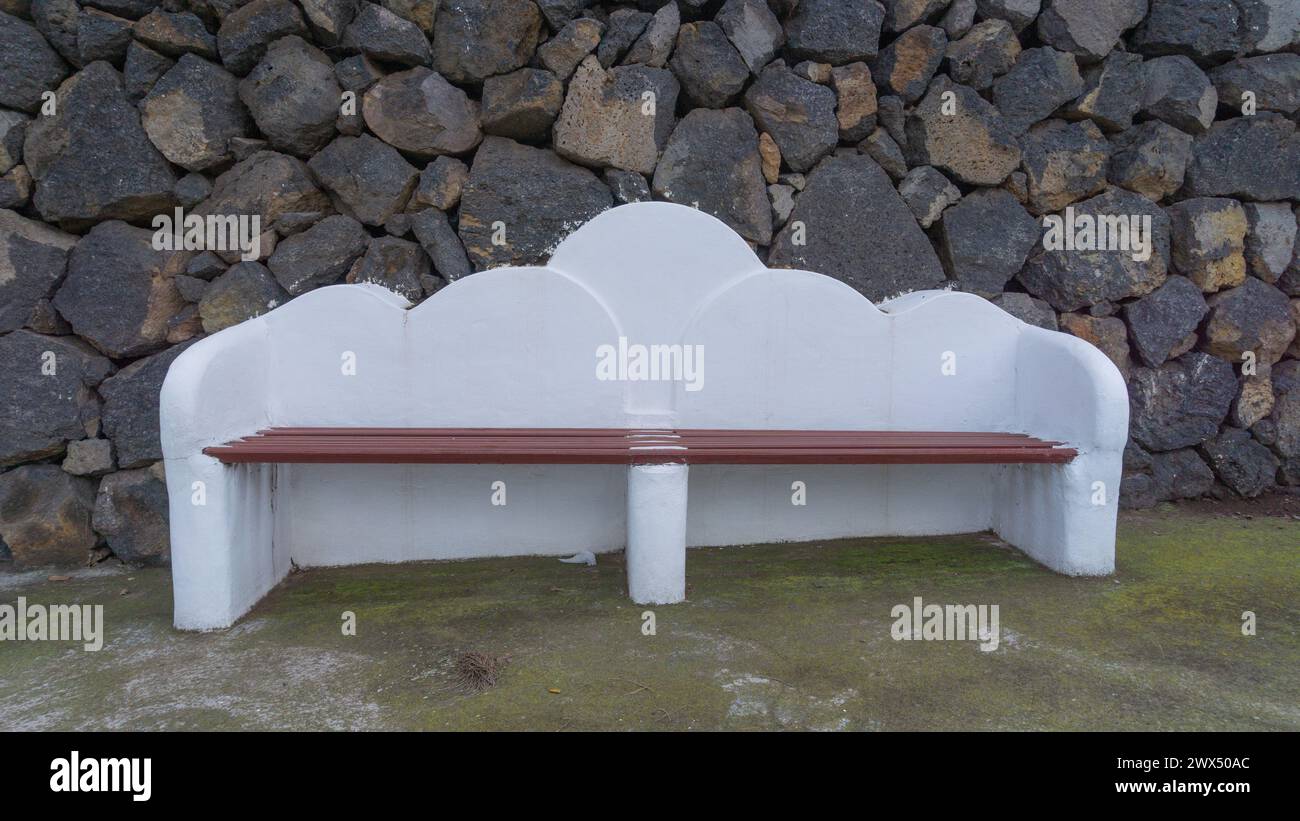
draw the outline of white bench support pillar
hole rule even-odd
[[[657,464],[629,466],[627,501],[628,505],[626,558],[629,596],[637,604],[668,604],[682,602],[685,598],[685,578],[688,466],[684,464]]]

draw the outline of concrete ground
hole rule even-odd
[[[1289,504],[1270,510],[1203,504],[1122,516],[1116,576],[1081,580],[1054,575],[987,534],[923,539],[885,538],[690,551],[688,603],[656,608],[656,636],[642,635],[642,609],[625,599],[622,555],[603,555],[593,569],[540,557],[326,569],[294,574],[233,629],[205,635],[173,631],[169,571],[105,566],[77,571],[67,581],[50,581],[46,572],[0,575],[0,603],[104,603],[106,646],[96,654],[69,643],[0,641],[0,729],[781,729],[1300,729],[1300,518]],[[933,603],[1000,605],[1000,647],[983,653],[974,642],[892,641],[890,609],[917,596]],[[457,682],[456,661],[467,651],[507,658],[495,686],[473,693]],[[1244,610],[1257,614],[1257,636],[1241,635]],[[342,612],[356,613],[357,636],[342,635]]]

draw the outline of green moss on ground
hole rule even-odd
[[[601,556],[595,569],[543,557],[312,570],[292,576],[234,628],[205,635],[172,630],[170,578],[167,570],[96,569],[56,583],[38,574],[0,578],[0,601],[104,603],[108,641],[99,654],[56,643],[0,643],[0,728],[89,728],[776,729],[1300,729],[1300,521],[1282,516],[1250,519],[1168,509],[1123,517],[1115,577],[1076,580],[1051,573],[987,534],[921,539],[890,538],[694,550],[688,554],[688,603],[655,608],[657,636],[642,635],[642,609],[625,599],[622,555]],[[917,596],[929,603],[999,604],[1000,648],[983,653],[974,642],[897,642],[890,639],[891,607]],[[458,689],[453,664],[467,650],[509,657],[498,685],[477,695]],[[1258,636],[1241,636],[1243,610],[1257,613]],[[342,611],[357,615],[358,636],[341,635]]]

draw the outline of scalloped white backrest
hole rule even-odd
[[[275,425],[603,427],[646,426],[1017,430],[1015,411],[1015,345],[1023,324],[986,301],[966,294],[930,291],[906,296],[877,307],[838,280],[809,272],[765,268],[741,238],[715,218],[685,206],[641,202],[605,211],[562,242],[547,267],[493,269],[456,281],[416,308],[376,286],[335,286],[312,291],[252,322],[265,323],[270,341],[270,420]],[[621,382],[596,379],[597,349],[625,337],[630,344],[704,345],[703,389],[687,392],[681,382]],[[947,351],[955,355],[955,375],[942,372]],[[356,375],[343,373],[349,355]]]

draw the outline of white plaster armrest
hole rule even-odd
[[[1084,451],[1121,451],[1126,443],[1128,424],[1128,402],[1126,385],[1118,369],[1100,350],[1082,339],[1032,326],[1022,328],[1016,355],[1016,399],[1019,417],[1027,434],[1064,441]]]
[[[161,438],[165,459],[172,460],[197,456],[203,448],[249,434],[269,424],[268,409],[269,340],[265,323],[258,318],[219,332],[194,344],[173,362],[164,381],[160,396]]]

